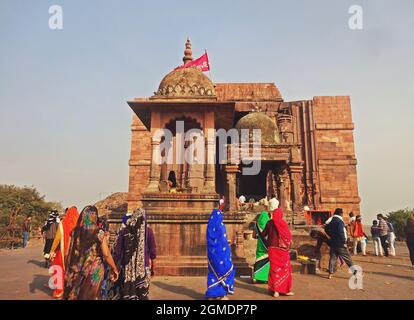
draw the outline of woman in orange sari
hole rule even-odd
[[[62,299],[64,291],[65,262],[69,251],[70,238],[73,230],[76,226],[79,216],[77,208],[73,206],[67,210],[64,218],[59,224],[52,247],[50,253],[51,258],[53,262],[54,268],[58,267],[60,271],[55,274],[55,276],[58,276],[57,286],[53,293],[53,297],[57,299]]]
[[[281,208],[276,208],[272,215],[272,219],[267,222],[265,228],[261,234],[262,238],[266,239],[266,243],[268,250],[268,255],[270,262],[270,267],[268,279],[268,287],[269,291],[274,297],[278,297],[280,294],[288,296],[292,296],[294,292],[291,292],[292,284],[292,272],[289,252],[292,236],[287,223],[283,219],[283,212]]]

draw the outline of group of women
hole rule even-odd
[[[105,220],[99,218],[97,208],[93,206],[86,206],[79,215],[76,206],[67,209],[62,220],[59,224],[48,257],[53,263],[53,285],[54,289],[53,296],[57,299],[80,300],[113,299],[148,299],[150,269],[146,266],[145,255],[145,242],[147,229],[144,210],[138,209],[125,219],[112,250],[109,245],[109,234]]]
[[[258,218],[256,224],[256,235],[257,239],[256,260],[254,266],[253,283],[262,282],[267,282],[269,291],[274,297],[278,297],[279,295],[292,296],[292,270],[290,260],[290,255],[289,251],[292,239],[292,236],[288,225],[283,218],[283,212],[281,208],[276,208],[270,216],[268,212],[263,211]]]
[[[57,230],[49,252],[45,256],[53,263],[55,284],[53,295],[56,299],[83,300],[108,299],[134,299],[141,300],[148,299],[150,270],[146,262],[147,228],[144,209],[138,209],[128,216],[124,216],[122,225],[111,251],[109,244],[109,234],[105,221],[99,218],[97,207],[87,205],[80,214],[75,206],[67,209],[62,220],[57,225]],[[269,292],[276,297],[280,294],[291,295],[292,279],[289,252],[291,237],[288,225],[283,219],[282,208],[274,210],[271,216],[266,212],[262,212],[257,222],[257,257],[254,269],[254,282],[268,282]],[[231,251],[223,219],[223,212],[215,208],[211,213],[207,226],[207,247],[208,269],[206,299],[227,299],[228,295],[234,293],[235,268],[233,264]],[[56,213],[52,211],[49,226],[56,222]]]
[[[253,283],[263,282],[267,282],[269,293],[276,298],[280,295],[292,296],[292,273],[289,250],[292,237],[288,224],[283,219],[283,210],[280,208],[274,210],[270,216],[268,212],[263,211],[258,218],[256,225],[256,232],[258,240],[256,254],[256,261],[254,266]],[[226,229],[223,220],[223,215],[221,211],[216,209],[211,213],[207,228],[207,244],[208,266],[207,288],[206,295],[207,299],[227,299],[227,296],[234,293],[234,285],[235,269],[231,257],[231,252],[227,237]]]

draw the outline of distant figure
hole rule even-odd
[[[44,237],[45,243],[43,251],[44,257],[46,260],[46,267],[47,267],[50,256],[50,252],[54,239],[60,219],[59,218],[59,214],[57,210],[52,210],[47,220],[41,230],[43,237]]]
[[[328,278],[331,279],[335,271],[338,258],[341,258],[348,266],[350,269],[353,265],[353,263],[348,250],[347,245],[347,233],[344,221],[343,220],[343,210],[340,208],[336,208],[334,214],[330,223],[325,226],[325,231],[330,238],[330,253],[329,270],[329,274]]]
[[[207,299],[211,299],[228,300],[227,294],[234,294],[234,285],[235,269],[232,262],[231,253],[231,249],[229,245],[225,226],[223,222],[223,216],[221,211],[217,209],[214,209],[210,216],[207,227],[207,248],[208,266],[207,289],[205,295]]]
[[[355,244],[354,237],[355,226],[356,218],[353,212],[352,211],[348,214],[349,218],[347,228],[348,236],[349,234],[349,239],[348,239],[353,245]]]
[[[289,251],[291,243],[292,237],[288,224],[283,219],[283,212],[281,208],[278,208],[273,211],[272,219],[268,221],[261,235],[262,239],[266,239],[266,243],[270,262],[270,269],[268,279],[268,291],[276,298],[281,294],[287,296],[291,296],[295,294],[291,292],[292,284],[292,270],[290,260],[290,255]]]
[[[220,198],[219,203],[219,210],[223,212],[225,208],[226,203],[225,202],[225,197],[223,194]]]
[[[174,171],[170,171],[168,177],[168,182],[169,192],[174,193],[176,192],[177,185],[176,176]]]
[[[257,283],[257,281],[266,282],[268,281],[269,271],[270,267],[270,263],[268,255],[268,249],[266,244],[266,240],[262,238],[261,234],[265,228],[267,223],[271,219],[267,211],[262,211],[256,222],[255,227],[255,234],[257,238],[256,258],[254,266],[253,277],[253,284]]]
[[[357,251],[358,243],[360,244],[363,257],[364,256],[366,256],[366,240],[367,238],[364,232],[362,223],[362,219],[360,215],[357,215],[354,224],[353,233],[352,235],[354,239],[354,247],[353,251],[354,255],[357,255]]]
[[[393,224],[390,222],[388,218],[385,218],[388,228],[388,232],[387,239],[389,247],[389,253],[391,256],[395,256],[396,255],[395,244],[396,237]]]
[[[406,240],[407,246],[409,250],[410,258],[412,266],[413,269],[414,267],[414,216],[411,216],[407,221],[406,228],[405,226],[404,232],[405,230]]]
[[[259,200],[259,204],[262,206],[264,206],[267,210],[268,208],[268,206],[269,204],[267,196]]]
[[[249,210],[253,210],[254,208],[255,200],[254,198],[250,198],[248,204],[248,208]]]
[[[22,225],[22,236],[23,238],[22,243],[22,247],[24,248],[26,247],[29,240],[31,229],[31,217],[29,214],[24,221]]]
[[[152,230],[147,225],[144,209],[140,208],[134,211],[126,222],[126,226],[119,232],[114,249],[114,257],[120,266],[120,273],[119,284],[120,298],[126,300],[148,300],[150,283],[150,275],[154,273],[156,253],[155,240]]]
[[[382,214],[378,214],[377,216],[378,224],[379,235],[382,247],[384,251],[384,255],[387,257],[389,256],[388,237],[388,226],[384,216]]]
[[[383,256],[383,252],[379,235],[379,232],[378,221],[374,219],[371,228],[371,234],[374,245],[374,254],[377,256]]]
[[[66,263],[64,290],[64,298],[68,300],[97,300],[101,299],[101,287],[104,277],[104,263],[107,263],[111,268],[111,273],[110,277],[115,281],[117,280],[119,273],[111,254],[105,233],[99,226],[98,209],[94,206],[87,206],[82,211],[73,232],[69,249],[69,252]]]
[[[242,210],[246,210],[247,208],[246,201],[246,197],[244,195],[240,195],[238,198],[239,209]]]
[[[279,201],[277,199],[275,194],[273,194],[272,193],[271,198],[269,201],[269,212],[274,212],[274,210],[276,210],[279,206]]]

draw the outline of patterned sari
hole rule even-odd
[[[98,227],[98,211],[96,207],[92,206],[87,206],[82,210],[72,238],[66,265],[65,284],[65,290],[64,295],[67,300],[95,300],[101,298],[101,286],[104,275],[104,268],[103,257],[101,248],[101,244],[105,236],[105,232]]]
[[[235,269],[232,262],[231,255],[231,250],[227,240],[226,228],[223,222],[223,216],[221,210],[214,209],[210,216],[207,227],[207,244],[208,266],[207,289],[205,294],[207,298],[217,298],[226,296],[228,294],[234,294],[234,285]]]
[[[257,241],[256,258],[255,262],[254,267],[253,279],[258,281],[267,282],[268,280],[270,265],[267,246],[265,240],[261,235],[267,223],[270,219],[269,215],[266,211],[262,211],[259,217],[255,226],[258,239]]]
[[[142,209],[136,209],[131,216],[126,222],[126,226],[120,230],[116,242],[114,249],[114,255],[116,260],[120,265],[120,276],[114,288],[119,287],[119,295],[121,299],[130,300],[148,300],[149,288],[150,283],[149,278],[150,274],[149,270],[145,267],[146,243],[146,234],[147,228],[145,216],[145,211]]]

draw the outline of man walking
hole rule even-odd
[[[26,247],[29,240],[29,236],[31,229],[31,215],[27,216],[23,223],[22,228],[22,234],[23,238],[22,247],[24,248]]]
[[[378,230],[379,236],[381,243],[381,245],[384,251],[384,255],[387,257],[389,256],[388,243],[388,236],[389,228],[385,219],[385,218],[382,214],[378,214],[377,216],[378,224]]]
[[[329,270],[329,274],[328,278],[331,279],[335,271],[338,258],[342,259],[348,266],[350,269],[353,265],[353,262],[350,256],[347,246],[347,233],[346,226],[343,220],[343,212],[342,208],[336,208],[333,217],[329,224],[325,225],[325,231],[330,238],[330,253]]]

